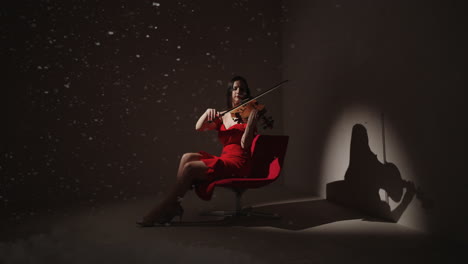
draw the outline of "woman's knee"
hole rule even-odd
[[[198,178],[199,174],[201,174],[206,170],[205,165],[201,164],[199,163],[201,162],[194,161],[190,161],[192,162],[187,162],[184,166],[182,175],[181,176],[187,179],[193,179]]]
[[[184,153],[181,158],[181,163],[185,163],[184,164],[191,161],[198,160],[201,155],[198,153]]]

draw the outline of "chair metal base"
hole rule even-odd
[[[243,194],[246,190],[241,188],[234,188],[226,187],[231,190],[235,193],[235,210],[221,211],[216,211],[204,212],[199,215],[204,216],[210,216],[225,217],[223,218],[230,217],[248,217],[250,216],[267,218],[272,219],[278,219],[281,217],[277,214],[266,213],[254,211],[252,206],[242,207],[242,203],[241,199]]]

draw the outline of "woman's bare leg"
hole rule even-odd
[[[182,198],[185,194],[191,187],[194,181],[202,181],[208,179],[206,172],[208,168],[203,161],[191,161],[184,164],[183,168],[180,174],[177,175],[177,180],[175,185],[172,189],[167,195],[165,200],[169,201],[173,201],[177,202],[178,198]]]
[[[181,158],[177,174],[177,180],[182,174],[183,170],[186,163],[193,161],[198,161],[203,156],[199,153],[185,153]]]
[[[169,192],[160,204],[156,206],[144,217],[144,221],[148,221],[149,222],[153,221],[160,216],[163,211],[171,209],[178,205],[178,200],[183,197],[190,188],[194,180],[207,180],[206,171],[208,168],[203,161],[189,161],[184,164],[180,175],[178,175],[176,183]]]

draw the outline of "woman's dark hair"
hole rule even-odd
[[[246,99],[250,98],[251,97],[250,90],[247,83],[246,79],[240,76],[234,76],[228,84],[227,95],[226,93],[227,99],[227,105],[228,109],[232,108],[232,96],[233,86],[236,81],[240,81],[241,85],[241,89],[242,89],[245,91],[246,95]]]

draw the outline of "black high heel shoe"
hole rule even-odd
[[[139,227],[152,227],[158,225],[163,225],[168,224],[172,221],[174,217],[178,216],[179,218],[179,222],[181,222],[184,211],[184,210],[180,204],[177,204],[174,208],[169,211],[163,212],[157,219],[148,221],[146,220],[140,221],[142,222],[137,222],[137,225],[139,225]]]

